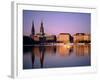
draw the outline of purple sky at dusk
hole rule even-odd
[[[72,35],[76,33],[90,33],[91,31],[90,26],[91,28],[91,14],[89,13],[83,13],[67,12],[62,12],[46,11],[39,11],[27,10],[23,10],[23,34],[29,36],[31,34],[32,22],[33,21],[34,21],[35,31],[35,33],[39,33],[40,31],[41,20],[42,22],[43,20],[44,29],[45,33],[50,34],[58,35],[60,33],[70,33]]]

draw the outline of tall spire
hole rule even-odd
[[[32,21],[32,25],[31,34],[34,35],[35,35],[34,23],[34,21]]]
[[[44,35],[44,32],[43,21],[41,21],[40,31],[41,35]]]

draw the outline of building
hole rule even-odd
[[[31,38],[35,40],[33,41],[39,41],[39,37],[35,35]]]
[[[84,40],[84,33],[76,33],[75,35],[74,33],[73,40],[74,38],[74,43],[78,43]]]
[[[35,30],[34,25],[34,21],[32,21],[32,25],[31,34],[34,35],[35,35]]]
[[[84,37],[84,41],[89,42],[91,41],[91,37],[90,34],[85,34]]]
[[[47,35],[46,37],[46,41],[49,42],[56,42],[56,35]]]
[[[40,35],[43,36],[45,35],[44,31],[43,22],[41,21],[40,31]]]
[[[34,24],[34,22],[32,22],[31,37],[34,41],[37,41],[42,44],[43,42],[43,44],[49,42],[56,42],[56,35],[48,35],[44,32],[44,28],[43,23],[41,20],[40,32],[39,33],[35,33]]]
[[[60,33],[57,38],[57,41],[64,43],[70,43],[70,39],[71,35],[68,33]]]
[[[90,36],[90,34],[80,33],[76,33],[75,35],[74,33],[73,39],[74,43],[81,43],[90,42],[91,41]]]

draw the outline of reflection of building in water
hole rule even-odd
[[[39,48],[40,54],[40,58],[41,68],[43,68],[44,58],[45,51],[45,47],[44,46],[40,46]]]
[[[35,56],[34,52],[34,48],[32,48],[32,68],[34,68]]]
[[[37,52],[38,51],[38,56],[40,60],[40,67],[43,68],[44,57],[45,51],[45,47],[41,46],[37,48],[39,49],[37,50],[38,49],[33,47],[32,52],[32,68],[34,68],[35,64],[34,65],[36,55],[37,53],[34,52],[34,50]]]
[[[71,35],[68,33],[60,33],[58,36],[57,41],[59,41],[65,43],[70,43],[70,39]]]
[[[42,23],[41,21],[40,32],[41,33],[36,33],[35,35],[34,23],[32,21],[32,27],[31,34],[31,38],[35,41],[40,41],[41,43],[48,42],[55,42],[56,40],[56,35],[47,35],[44,31],[43,21]]]
[[[33,52],[35,55],[36,56],[40,57],[40,55],[39,46],[35,46],[34,48],[33,46]]]
[[[90,42],[91,41],[90,36],[90,34],[81,33],[78,33],[74,34],[73,38],[74,36],[74,43],[78,43],[85,42]]]
[[[53,55],[51,54],[56,54],[56,46],[44,46],[45,48],[45,52],[46,54],[44,55],[48,54]],[[40,57],[41,56],[40,53],[39,46],[35,46],[33,50],[34,50],[35,56]]]
[[[48,54],[53,55],[51,54],[56,54],[56,46],[46,46],[46,51],[44,51]]]
[[[76,54],[76,56],[81,56],[90,55],[90,44],[85,44],[87,45],[74,45],[73,48],[74,46],[74,51]]]
[[[59,53],[59,55],[64,56],[69,56],[70,54],[73,50],[72,46],[68,45],[63,45],[59,46],[44,46],[45,48],[45,56],[46,54],[49,55],[56,55],[54,54]],[[35,50],[32,52],[36,55],[34,56],[40,57],[41,55],[40,54],[40,50],[39,46],[35,46],[33,50]]]
[[[57,52],[62,56],[69,56],[72,51],[72,46],[68,45],[65,45],[61,46],[57,46]]]

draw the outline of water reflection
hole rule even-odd
[[[57,46],[57,53],[61,54],[59,55],[62,56],[70,56],[70,55],[73,50],[72,46],[68,45],[64,45],[62,46]]]
[[[73,48],[74,46],[74,51],[76,54],[76,56],[83,56],[88,55],[86,56],[90,55],[90,45],[74,45]]]
[[[55,45],[49,46],[51,45],[46,46],[48,45],[44,46],[43,45],[41,46],[32,46],[34,47],[30,46],[32,47],[26,46],[24,46],[23,51],[24,52],[23,55],[23,69],[27,69],[38,68],[49,68],[62,67],[66,67],[81,66],[90,66],[91,61],[90,60],[90,44],[86,44],[84,45]],[[30,57],[27,56],[29,55]]]

